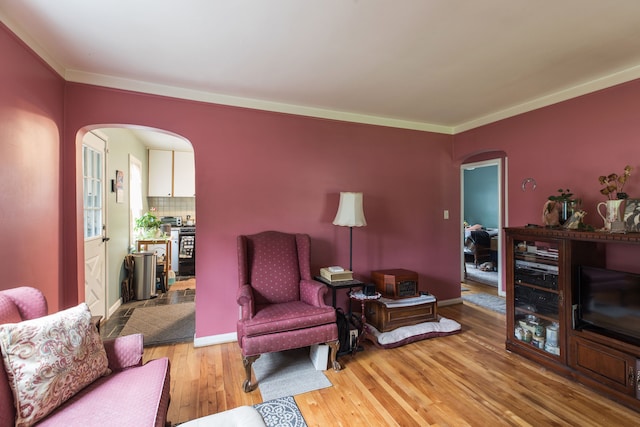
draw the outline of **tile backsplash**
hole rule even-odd
[[[182,217],[184,221],[189,214],[195,221],[195,197],[148,197],[147,199],[149,208],[156,208],[156,217],[169,216]]]

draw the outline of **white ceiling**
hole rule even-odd
[[[273,0],[120,0],[98,1],[76,0],[0,0],[0,19],[38,53],[67,80],[197,100],[306,115],[432,131],[452,134],[549,104],[640,77],[640,0]]]

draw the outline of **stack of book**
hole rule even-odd
[[[352,271],[341,269],[343,268],[331,267],[321,268],[320,271],[321,277],[331,282],[348,281],[353,280],[353,276]]]

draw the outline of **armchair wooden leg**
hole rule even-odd
[[[340,346],[339,340],[334,341],[325,343],[330,347],[330,361],[334,371],[338,371],[341,370],[341,366],[339,362],[337,360],[337,354],[339,350],[339,346]]]
[[[243,384],[243,389],[245,393],[251,392],[251,391],[255,390],[257,386],[257,382],[252,384],[251,382],[252,374],[252,365],[261,355],[255,355],[253,356],[243,357],[243,363],[245,370],[246,378]]]

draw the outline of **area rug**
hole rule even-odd
[[[264,420],[265,424],[269,427],[308,427],[293,397],[290,396],[280,398],[271,400],[259,404],[253,405],[260,414]]]
[[[263,400],[266,401],[288,396],[292,396],[333,386],[323,372],[316,370],[309,356],[310,352],[309,346],[304,348],[263,354],[253,363],[253,369]]]
[[[196,279],[194,278],[190,278],[188,279],[180,280],[175,282],[169,286],[169,291],[177,291],[190,290],[188,289],[195,290],[196,288]]]
[[[387,332],[380,332],[374,326],[367,324],[369,331],[374,338],[373,342],[378,346],[386,349],[393,348],[408,344],[417,341],[433,338],[451,335],[460,332],[462,326],[456,321],[439,316],[438,321],[420,323],[415,325],[403,326]]]
[[[144,337],[144,347],[150,346],[189,341],[193,341],[195,333],[195,302],[186,302],[186,303],[163,305],[148,307],[135,308],[131,316],[120,333],[120,336],[138,333],[142,333]]]
[[[463,300],[488,309],[499,313],[506,314],[506,302],[505,298],[483,293],[474,293],[472,294],[462,294],[461,296]]]
[[[473,281],[495,287],[499,286],[498,285],[498,273],[495,271],[483,271],[475,267],[475,264],[471,263],[466,263],[466,278]]]

